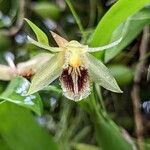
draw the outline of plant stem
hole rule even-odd
[[[144,70],[146,61],[142,58],[145,58],[146,52],[148,50],[149,38],[149,27],[147,26],[144,28],[143,35],[141,43],[139,50],[140,52],[139,63],[137,64],[135,73],[134,82],[133,88],[131,92],[133,107],[134,116],[136,129],[136,133],[137,137],[139,150],[143,150],[144,149],[143,144],[144,141],[143,136],[143,127],[144,129],[143,125],[142,118],[140,110],[140,89],[141,91],[140,84],[141,80]]]
[[[103,100],[100,86],[97,84],[95,84],[95,86],[99,100],[101,107],[101,108],[105,113],[106,111],[106,110]]]
[[[74,18],[75,18],[75,20],[78,26],[80,31],[84,38],[84,30],[79,17],[76,12],[73,6],[70,1],[71,0],[66,0],[66,2],[72,13]]]

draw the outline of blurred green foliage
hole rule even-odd
[[[0,95],[0,99],[4,101],[8,101],[16,104],[30,109],[39,115],[43,114],[42,113],[43,106],[39,95],[37,93],[32,95],[26,95],[29,87],[30,85],[29,81],[21,77],[19,77],[12,79],[12,80],[5,91]]]
[[[43,35],[47,35],[46,43],[52,45],[56,46],[48,30],[52,30],[58,33],[63,37],[69,40],[74,39],[93,46],[94,47],[109,43],[123,37],[121,43],[113,48],[107,50],[103,52],[93,54],[98,58],[103,58],[104,62],[107,62],[110,70],[118,82],[124,92],[122,95],[117,95],[93,85],[93,91],[89,98],[78,103],[66,99],[62,94],[60,86],[57,80],[54,83],[38,93],[35,94],[36,98],[32,101],[35,105],[31,106],[23,101],[27,95],[21,96],[15,92],[24,80],[29,84],[29,80],[22,77],[15,78],[11,81],[0,81],[0,150],[46,150],[53,149],[68,150],[72,149],[79,150],[131,150],[135,148],[137,141],[135,137],[133,124],[134,124],[130,93],[132,88],[135,66],[138,62],[138,54],[139,43],[144,26],[149,24],[150,20],[149,6],[150,0],[132,0],[128,1],[124,0],[112,1],[113,0],[102,1],[90,0],[86,2],[81,0],[70,0],[70,4],[74,9],[77,15],[76,19],[65,1],[55,0],[33,0],[29,1],[21,0],[0,0],[0,64],[7,64],[5,57],[5,53],[9,51],[15,55],[15,64],[29,59],[34,55],[43,51],[34,46],[27,43],[26,34],[33,35],[24,24],[23,18],[28,18],[34,22],[45,34],[39,32],[38,36],[43,40]],[[144,98],[143,101],[149,99],[149,86],[147,80],[142,80],[141,97]],[[146,150],[150,149],[148,126],[144,134],[146,141],[144,146]],[[77,25],[78,20],[83,28],[82,34]],[[145,124],[148,124],[149,122],[144,115]],[[122,125],[128,133],[123,132]],[[150,56],[148,54],[145,59]]]
[[[13,104],[8,102],[8,104],[6,101],[6,103],[0,106],[0,130],[2,138],[3,138],[10,148],[10,149],[17,150],[27,150],[25,149],[31,150],[52,149],[56,150],[58,149],[56,143],[54,143],[51,137],[40,127],[37,124],[34,119],[30,112],[19,107]]]
[[[39,2],[35,4],[33,8],[34,11],[40,16],[44,18],[48,18],[56,20],[59,19],[60,15],[60,11],[61,11],[58,6],[52,3],[48,2]]]

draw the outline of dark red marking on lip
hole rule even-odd
[[[69,71],[70,67],[66,68],[65,68],[62,73],[60,77],[61,84],[68,90],[66,91],[69,91],[73,93],[74,93],[74,86],[75,86],[73,82],[72,74],[73,72],[73,68],[70,70],[72,70],[69,74]],[[78,92],[80,92],[84,91],[86,84],[87,83],[89,78],[87,69],[82,67],[77,68],[79,69],[80,73],[75,74],[77,75],[77,80]]]
[[[87,83],[88,77],[88,73],[87,69],[83,68],[81,69],[80,70],[80,74],[82,75],[78,76],[78,92],[82,91],[84,88],[86,81]]]
[[[60,79],[66,87],[67,89],[72,91],[73,93],[74,91],[74,86],[71,74],[69,74],[68,70],[69,72],[69,68],[65,68],[67,69],[64,69],[60,77]]]

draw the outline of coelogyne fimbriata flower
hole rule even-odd
[[[33,44],[41,48],[46,49],[53,53],[51,59],[44,64],[37,72],[33,77],[30,88],[28,94],[31,94],[40,90],[47,86],[51,83],[56,79],[59,78],[60,82],[63,92],[64,96],[72,100],[77,101],[81,100],[85,98],[90,94],[91,88],[91,82],[95,82],[101,86],[109,90],[115,92],[120,93],[122,92],[116,82],[116,81],[107,68],[102,62],[90,54],[92,52],[100,51],[105,49],[110,48],[118,44],[121,40],[121,39],[118,40],[110,44],[101,47],[95,48],[89,48],[88,45],[84,45],[74,40],[70,41],[68,41],[60,36],[53,32],[51,32],[52,35],[59,47],[50,47],[46,36],[37,26],[27,19],[25,19],[28,23],[35,33],[37,37],[38,42],[28,36],[28,41]]]

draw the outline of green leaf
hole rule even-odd
[[[58,19],[60,15],[60,8],[56,5],[49,2],[39,2],[35,3],[35,5],[33,6],[33,10],[39,15],[44,18]]]
[[[90,43],[90,45],[95,46],[105,45],[109,42],[111,37],[114,30],[130,16],[132,15],[143,7],[147,4],[150,3],[150,0],[118,0],[109,10],[105,15],[100,21],[93,34],[92,39]]]
[[[38,42],[43,44],[49,46],[49,43],[47,35],[40,29],[32,22],[28,19],[26,17],[25,20],[29,25],[32,29],[36,35]]]
[[[58,144],[56,144],[52,138],[44,129],[39,126],[33,117],[31,113],[27,110],[14,104],[7,102],[0,105],[0,132],[1,136],[11,149],[12,150],[58,150]]]
[[[27,91],[30,85],[29,81],[22,77],[17,77],[13,79],[12,80],[5,91],[0,95],[0,99],[8,101],[24,107],[29,109],[33,111],[39,115],[41,115],[42,111],[42,103],[40,97],[38,93],[31,95],[26,96]]]
[[[133,39],[135,39],[139,33],[141,33],[142,30],[145,25],[150,24],[150,10],[149,8],[145,8],[143,9],[131,17],[127,19],[127,20],[126,23],[125,23],[120,25],[114,32],[112,38],[113,40],[119,38],[117,37],[123,36],[123,38],[121,42],[116,46],[110,49],[107,49],[105,52],[105,62],[107,62],[114,58],[118,53],[122,51],[125,47],[133,41]],[[127,22],[127,25],[128,24],[126,29],[124,29]]]
[[[148,137],[146,140],[145,138],[144,145],[144,150],[149,150],[150,148],[150,139]]]
[[[86,144],[82,143],[76,143],[78,144],[74,144],[74,149],[77,150],[101,150],[101,149],[93,145]]]
[[[107,117],[105,117],[101,115],[100,114],[96,120],[96,116],[94,119],[95,119],[95,126],[96,132],[95,130],[96,136],[96,138],[98,143],[102,148],[104,150],[131,150],[135,149],[133,148],[134,146],[134,142],[133,144],[131,139],[131,142],[129,139],[129,142],[127,137],[126,139],[124,135],[123,137],[123,133],[121,133],[121,129],[119,129],[117,125],[110,119]]]
[[[0,52],[6,51],[10,48],[11,44],[11,42],[10,37],[6,36],[3,32],[0,32],[0,38],[1,36],[0,45]],[[1,53],[1,55],[2,55],[2,54]]]
[[[132,80],[134,75],[132,70],[129,68],[123,65],[112,65],[108,67],[110,68],[109,69],[112,74],[115,78],[118,84],[122,86],[122,85],[126,85],[130,83]]]
[[[59,88],[53,85],[50,85],[46,87],[43,89],[45,91],[54,92],[58,94],[62,94],[62,90]]]
[[[1,136],[0,139],[0,149],[3,150],[11,150],[8,146],[6,142],[5,141],[1,139]]]

